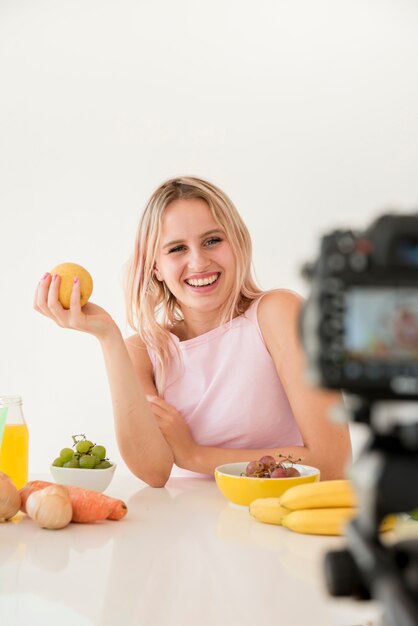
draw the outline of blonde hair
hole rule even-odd
[[[221,312],[221,324],[245,312],[253,300],[263,293],[256,285],[251,269],[252,255],[251,239],[248,230],[234,205],[225,193],[209,182],[195,177],[182,177],[169,180],[156,189],[145,207],[137,229],[134,251],[129,262],[125,285],[127,320],[132,329],[136,331],[147,346],[156,354],[156,385],[159,392],[163,391],[168,366],[172,358],[179,352],[170,335],[170,328],[183,319],[181,309],[176,299],[164,283],[157,279],[154,272],[164,210],[172,201],[179,199],[202,199],[207,203],[215,220],[225,232],[236,261],[236,284]]]

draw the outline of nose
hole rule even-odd
[[[210,260],[207,253],[205,249],[199,248],[191,248],[188,261],[188,265],[191,271],[200,272],[204,271],[208,268],[210,264]]]

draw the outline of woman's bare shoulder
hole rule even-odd
[[[257,315],[259,326],[265,341],[268,348],[279,342],[281,346],[293,344],[298,334],[298,326],[299,318],[303,301],[302,297],[294,291],[286,289],[279,289],[268,292],[262,297],[257,310]]]
[[[258,309],[258,314],[259,318],[271,317],[269,315],[286,315],[300,309],[303,303],[303,299],[297,292],[287,289],[276,289],[267,292],[261,297]]]

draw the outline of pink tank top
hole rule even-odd
[[[172,335],[180,350],[183,364],[174,359],[168,371],[164,399],[180,412],[188,424],[194,439],[199,445],[229,448],[255,449],[294,445],[303,445],[302,438],[283,387],[279,378],[273,361],[265,345],[256,315],[260,298],[253,302],[244,314],[202,335],[183,341]],[[154,355],[150,353],[151,359],[155,367]]]

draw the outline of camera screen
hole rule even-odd
[[[402,287],[355,287],[348,289],[346,296],[345,323],[345,348],[347,357],[361,361],[371,359],[376,360],[418,361],[418,289]]]
[[[418,267],[418,242],[416,237],[410,236],[405,236],[398,239],[396,250],[396,256],[395,261],[399,262],[402,266],[403,265],[414,267]]]

